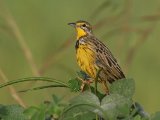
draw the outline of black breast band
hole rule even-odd
[[[76,49],[78,49],[79,45],[79,40],[77,40],[75,46]]]

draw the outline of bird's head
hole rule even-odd
[[[68,24],[72,26],[76,29],[77,35],[77,40],[81,37],[91,34],[92,34],[92,28],[90,24],[88,22],[80,20],[81,21],[78,21],[74,23],[70,23]]]

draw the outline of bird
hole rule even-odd
[[[86,21],[82,20],[80,20],[75,22],[69,23],[67,24],[75,28],[76,32],[76,42],[75,46],[77,62],[81,70],[84,72],[91,78],[90,81],[83,80],[82,79],[83,83],[87,83],[89,84],[95,81],[96,78],[99,78],[96,80],[100,83],[102,83],[103,89],[104,89],[106,94],[109,94],[109,91],[108,84],[112,84],[114,81],[119,80],[125,78],[125,76],[122,70],[114,56],[112,54],[108,47],[93,34],[93,32],[91,24]]]

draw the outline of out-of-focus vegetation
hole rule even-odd
[[[0,82],[4,82],[10,80],[32,76],[46,76],[58,79],[63,81],[68,80],[77,74],[75,74],[79,69],[76,63],[74,46],[75,32],[66,24],[78,20],[86,20],[94,26],[94,34],[106,44],[107,44],[119,62],[128,77],[133,77],[136,81],[136,90],[134,100],[142,104],[146,110],[152,113],[160,109],[160,93],[159,81],[160,75],[159,73],[160,69],[160,59],[159,50],[160,38],[159,34],[160,30],[159,24],[160,14],[160,1],[140,0],[105,0],[101,1],[91,0],[93,1],[85,0],[76,1],[74,0],[69,1],[61,0],[57,1],[31,0],[24,1],[20,0],[0,0]],[[50,100],[53,93],[58,93],[63,96],[66,101],[75,95],[68,91],[60,89],[51,89],[41,90],[34,92],[20,93],[15,91],[22,90],[44,84],[40,82],[34,82],[32,83],[24,83],[20,85],[11,86],[0,90],[0,103],[5,104],[9,104],[18,102],[25,106],[36,105],[43,102],[45,100]]]
[[[31,106],[27,108],[25,108],[19,105],[0,105],[0,119],[7,120],[54,120],[91,120],[159,120],[160,118],[160,112],[157,112],[153,114],[148,114],[139,103],[133,101],[132,97],[133,97],[135,90],[135,84],[133,79],[123,79],[116,81],[108,87],[110,92],[109,95],[102,94],[97,88],[97,84],[95,81],[95,87],[85,85],[84,90],[84,91],[70,100],[65,105],[63,102],[63,97],[61,98],[56,95],[52,95],[52,100],[50,101],[46,101],[43,103],[37,106]],[[52,78],[38,77],[33,77],[20,79],[11,81],[1,84],[0,83],[0,88],[7,87],[5,86],[16,84],[22,82],[33,81],[37,81],[50,82],[50,87],[54,88],[55,87],[64,87],[65,89],[69,89],[73,92],[79,92],[82,84],[79,84],[78,78],[80,78],[84,79],[86,76],[84,72],[79,72],[77,77],[68,81],[66,84],[66,82],[58,81]],[[38,87],[31,89],[26,90],[38,90],[43,89],[48,87],[49,89],[49,86],[40,86],[42,87]]]

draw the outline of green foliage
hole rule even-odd
[[[85,80],[87,81],[89,78],[89,77],[85,72],[81,71],[77,72],[77,77],[68,81],[68,84],[70,85],[68,85],[70,89],[72,92],[76,92],[80,91],[82,83],[80,80],[80,79]],[[88,88],[88,87],[86,84],[84,87],[84,90],[87,90]]]
[[[121,79],[123,80],[119,80],[113,83],[110,87],[110,93],[113,94],[119,94],[124,96],[125,97],[132,98],[133,95],[135,90],[135,85],[134,80],[130,79]]]
[[[3,105],[0,105],[0,120],[27,120],[27,116],[26,116],[23,114],[24,110],[24,108],[19,105],[5,105],[7,106]]]
[[[95,118],[95,113],[94,115],[95,111],[93,110],[97,109],[101,109],[100,110],[102,109],[98,107],[100,106],[99,100],[95,95],[89,92],[85,92],[83,93],[82,93],[71,100],[69,106],[67,106],[64,110],[60,119],[61,120],[68,120],[72,119],[74,120],[79,119],[79,120],[83,118],[86,120],[88,119],[89,120]],[[85,115],[85,117],[82,116]]]
[[[69,87],[72,92],[76,92],[80,91],[81,82],[76,78],[75,79],[71,79],[68,81]]]
[[[54,95],[52,96],[53,100],[51,102],[47,101],[42,104],[41,103],[38,107],[34,107],[32,106],[28,108],[24,111],[24,114],[28,116],[30,120],[43,120],[52,118],[56,119],[59,118],[60,115],[62,111],[62,108],[66,105],[61,103],[62,98],[58,98],[58,97]]]
[[[133,106],[136,112],[135,114],[137,115],[137,114],[142,117],[142,118],[147,119],[150,117],[148,113],[144,111],[143,107],[138,103],[136,101]]]
[[[71,99],[71,104],[65,109],[61,117],[62,117],[61,119],[69,120],[69,119],[77,117],[78,118],[82,116],[84,112],[86,116],[89,116],[85,119],[91,120],[93,119],[90,119],[90,115],[94,116],[95,118],[96,114],[106,119],[115,119],[119,117],[125,118],[125,117],[129,116],[130,110],[131,104],[132,106],[132,101],[117,94],[112,94],[107,96],[103,98],[101,102],[100,101],[97,96],[89,92],[85,92],[76,97],[72,100]]]
[[[92,115],[93,117],[93,113],[94,113],[96,117],[96,113],[99,117],[100,116],[106,119],[128,118],[132,117],[129,115],[133,112],[131,111],[130,111],[132,104],[132,99],[131,99],[134,92],[134,84],[133,80],[129,80],[126,79],[115,82],[110,88],[111,92],[110,95],[106,96],[101,100],[94,94],[90,92],[86,92],[82,93],[78,96],[77,96],[72,100],[71,101],[69,105],[64,111],[62,115],[62,118],[68,120],[72,118],[75,118],[75,116],[78,118],[85,113],[87,117],[88,116]],[[129,87],[124,87],[127,86]],[[90,118],[85,118],[88,119]]]
[[[157,113],[153,114],[151,118],[153,119],[151,120],[160,120],[160,112],[155,112]]]
[[[29,106],[31,107],[25,109],[18,105],[10,105],[6,106],[4,105],[0,105],[0,120],[50,120],[54,119],[55,120],[96,120],[100,119],[109,120],[159,120],[160,118],[160,112],[155,113],[151,116],[143,110],[142,106],[136,102],[134,103],[132,99],[135,89],[135,85],[134,80],[130,79],[122,79],[124,80],[119,80],[110,85],[109,89],[111,94],[107,95],[103,95],[98,90],[96,94],[95,93],[95,88],[91,86],[90,89],[87,89],[83,92],[73,98],[69,101],[69,104],[63,104],[63,98],[60,98],[55,95],[52,96],[52,101],[46,101],[38,106]],[[0,87],[2,87],[13,84],[17,83],[22,82],[37,80],[41,80],[56,83],[56,85],[50,86],[54,87],[58,87],[58,85],[62,85],[66,88],[70,89],[74,92],[78,92],[80,89],[81,84],[80,80],[76,79],[71,79],[68,83],[64,83],[50,78],[39,77],[36,77],[32,78],[28,78],[11,81],[7,83],[0,84]],[[38,89],[45,88],[49,88],[47,87],[42,86],[37,88]],[[87,76],[81,76],[83,78]],[[84,74],[83,73],[79,75],[79,76]]]
[[[39,76],[38,73],[42,76],[46,75],[51,77],[55,77],[62,80],[66,80],[66,76],[72,76],[77,66],[74,62],[75,53],[74,49],[75,39],[75,33],[71,28],[67,26],[67,22],[73,22],[80,19],[86,20],[93,25],[94,34],[110,48],[112,53],[120,60],[123,67],[128,73],[129,76],[132,75],[137,78],[136,83],[138,84],[135,99],[141,100],[146,109],[150,112],[160,109],[159,104],[160,94],[158,94],[160,81],[159,82],[160,58],[158,50],[160,41],[158,40],[160,31],[159,22],[159,0],[118,0],[86,1],[81,0],[77,1],[61,1],[49,0],[45,2],[42,0],[29,0],[24,1],[18,0],[13,1],[11,0],[0,0],[0,63],[0,67],[8,79],[13,79],[28,76]],[[25,98],[25,101],[33,101],[36,96],[38,102],[39,102],[55,92],[55,91],[50,90],[47,95],[43,90],[40,96],[31,91],[29,97]],[[6,88],[0,90],[1,97],[0,101],[7,103],[11,102],[11,100],[4,96],[9,93]],[[48,86],[40,86],[31,90],[43,89],[51,87],[62,86],[56,84]],[[27,84],[23,84],[19,87],[18,85],[14,86],[16,90],[28,88]],[[145,97],[152,99],[144,100]],[[143,94],[145,90],[146,94]]]

